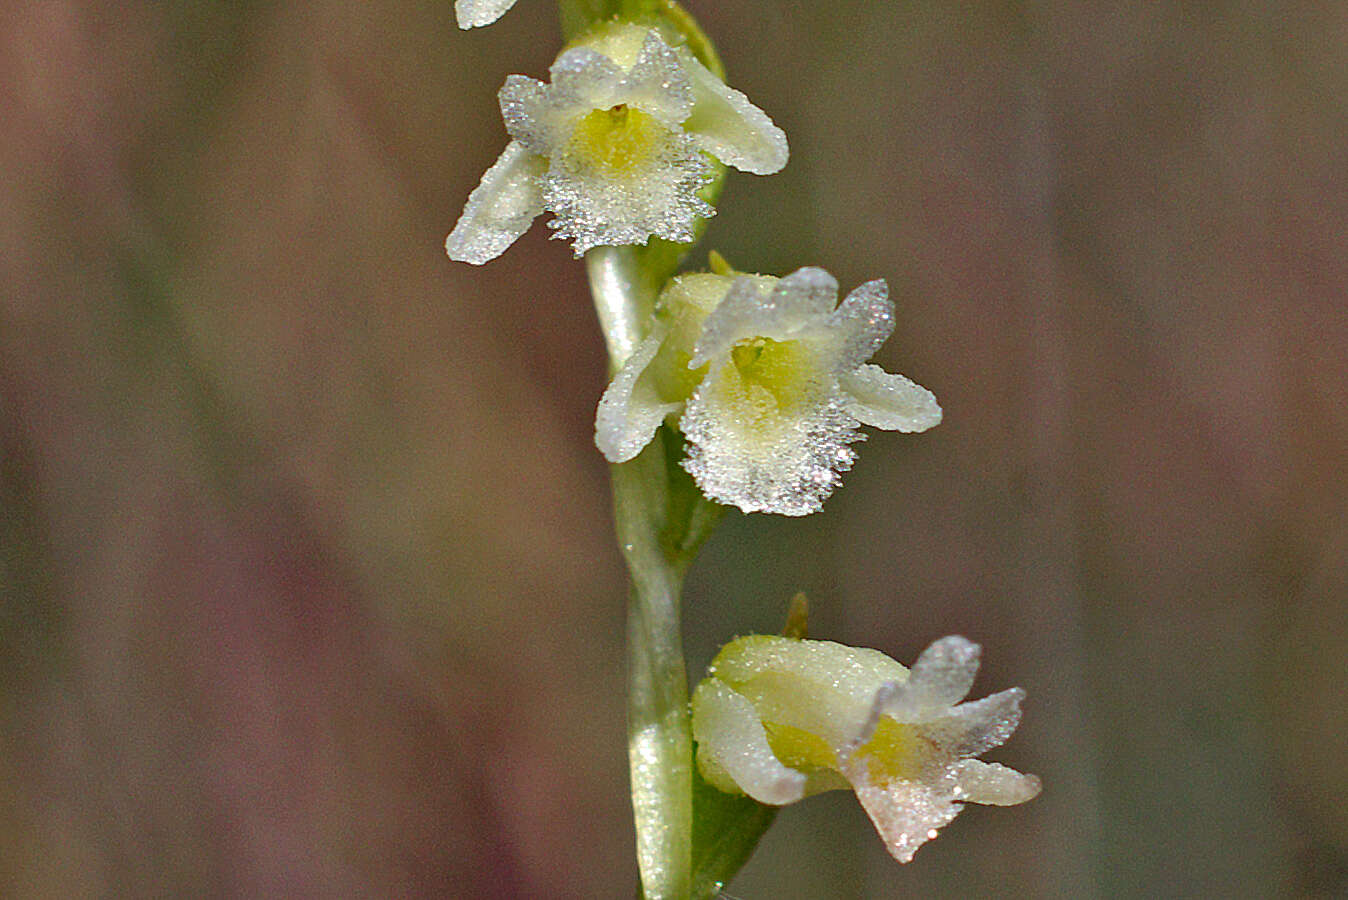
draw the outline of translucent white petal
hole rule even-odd
[[[607,56],[587,47],[574,47],[560,54],[550,68],[552,101],[559,107],[575,106],[590,109],[606,109],[621,101],[615,99],[620,90],[624,76],[623,69]]]
[[[710,176],[710,167],[682,131],[669,131],[657,153],[639,169],[619,177],[587,165],[585,160],[563,152],[553,156],[544,183],[544,204],[556,217],[549,225],[556,230],[556,238],[571,239],[577,256],[598,245],[644,244],[652,236],[683,243],[693,241],[696,218],[714,216],[715,210],[696,194]]]
[[[883,705],[883,712],[899,722],[908,723],[922,722],[936,714],[945,713],[966,696],[972,686],[979,664],[980,646],[962,637],[950,635],[935,642],[923,651],[910,669],[907,681],[894,690]]]
[[[752,104],[744,94],[728,86],[696,60],[684,47],[678,52],[692,83],[694,102],[693,111],[684,124],[685,129],[696,137],[703,148],[726,164],[754,174],[772,174],[784,167],[788,158],[788,147],[785,135],[762,110]]]
[[[1015,730],[1021,718],[1020,705],[1026,695],[1022,688],[1012,688],[976,701],[966,702],[954,707],[947,716],[922,724],[922,732],[951,759],[975,757],[1005,742]]]
[[[655,31],[649,31],[646,36],[642,49],[635,63],[625,76],[621,92],[622,102],[644,110],[669,127],[678,127],[691,113],[693,102],[692,88],[676,54],[663,42]]]
[[[451,259],[480,265],[498,256],[526,231],[534,218],[544,210],[541,177],[546,169],[546,160],[529,152],[520,142],[512,141],[470,195],[462,215],[446,240],[446,250]]]
[[[864,424],[883,429],[910,433],[924,431],[940,423],[942,416],[942,410],[931,392],[901,375],[886,372],[877,365],[865,364],[853,371],[838,375],[839,385],[844,395],[844,405],[848,412]]]
[[[778,279],[762,276],[743,275],[736,278],[720,303],[705,320],[702,333],[695,345],[689,367],[696,368],[715,358],[722,357],[739,341],[756,337],[782,338],[786,330],[780,321],[773,288]]]
[[[878,650],[850,646],[830,641],[803,640],[774,635],[751,635],[734,640],[724,646],[711,665],[710,672],[734,686],[769,672],[792,675],[826,684],[847,696],[862,710],[869,705],[876,690],[886,682],[903,682],[907,677],[907,668]]]
[[[740,275],[720,305],[706,320],[703,334],[695,347],[693,365],[699,365],[726,352],[737,342],[750,338],[763,337],[775,340],[802,339],[821,346],[837,346],[829,315],[834,313],[838,289],[836,280],[822,268],[804,267],[780,279],[761,276]],[[834,372],[833,353],[828,352],[828,374]]]
[[[746,413],[746,405],[739,398],[753,395],[754,387],[744,385],[736,367],[723,358],[714,364],[687,404],[679,425],[688,441],[688,453],[682,464],[692,475],[700,490],[710,498],[746,511],[800,516],[816,512],[841,481],[839,473],[850,468],[857,455],[847,444],[863,439],[853,418],[831,399],[786,411],[763,407]]]
[[[956,799],[982,804],[1007,806],[1025,802],[1040,794],[1041,781],[1035,776],[1021,773],[1000,764],[971,759],[958,761],[952,768],[956,784]]]
[[[775,286],[773,300],[782,310],[802,317],[831,314],[837,305],[838,283],[832,275],[819,267],[803,267],[779,280]]]
[[[829,756],[816,761],[817,765],[838,768],[848,749],[847,739],[855,730],[856,717],[864,711],[846,695],[833,688],[827,681],[811,679],[784,672],[767,672],[746,681],[731,686],[752,703],[762,719],[780,726],[788,726],[818,737],[827,745]]]
[[[885,786],[873,785],[864,780],[854,785],[856,796],[872,821],[892,856],[901,863],[909,862],[919,846],[936,836],[937,830],[952,821],[960,810],[959,804],[952,802],[943,792],[937,791],[922,783],[907,781],[894,781]]]
[[[515,0],[456,0],[455,7],[456,18],[461,29],[469,29],[473,27],[489,25],[499,18],[514,5]]]
[[[780,806],[803,798],[806,780],[803,774],[783,765],[773,753],[758,714],[748,700],[717,679],[711,678],[700,683],[692,699],[693,730],[698,746],[698,761],[705,777],[715,785],[719,770],[725,773],[740,790],[762,803]]]
[[[678,403],[662,403],[646,370],[658,351],[665,332],[659,328],[641,343],[614,377],[600,401],[596,415],[595,444],[611,463],[620,463],[632,459],[649,443],[663,419],[678,408]]]
[[[853,736],[868,711],[877,688],[886,682],[902,682],[908,675],[904,667],[881,652],[872,649],[852,647],[828,641],[800,640],[770,635],[750,635],[728,643],[712,662],[711,674],[747,695],[752,695],[762,715],[772,721],[793,725],[826,737],[836,749],[842,749]]]
[[[894,307],[888,296],[887,284],[882,278],[864,283],[847,295],[834,313],[832,323],[837,332],[843,336],[843,347],[839,357],[839,365],[842,370],[853,369],[868,360],[892,333],[894,326]]]
[[[577,113],[569,109],[559,109],[554,100],[554,95],[549,85],[527,76],[513,74],[508,76],[505,83],[498,93],[498,101],[507,132],[533,152],[548,156],[569,139]]]

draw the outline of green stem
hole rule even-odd
[[[700,546],[719,520],[721,509],[700,495],[685,472],[671,461],[682,453],[682,438],[664,427],[636,458],[612,467],[615,529],[632,581],[628,610],[628,732],[631,787],[642,895],[645,900],[690,900],[693,889],[693,751],[688,706],[688,686],[681,644],[680,597],[684,573]],[[645,246],[597,247],[586,253],[587,272],[612,371],[616,373],[650,331],[658,291],[672,275],[689,246],[652,238]],[[711,45],[690,16],[670,0],[560,0],[565,38],[572,40],[614,16],[674,27],[695,53],[720,76],[720,64]],[[717,165],[702,195],[714,204],[724,179],[724,166]]]
[[[670,557],[663,539],[669,505],[664,441],[656,439],[633,460],[612,467],[616,532],[633,581],[628,608],[628,731],[630,772],[639,868],[645,900],[681,900],[691,893],[692,771],[692,745],[689,720],[687,680],[681,644],[680,599],[685,564]]]
[[[671,523],[671,515],[681,519],[687,505],[676,503],[662,434],[631,461],[611,466],[615,529],[632,581],[628,610],[628,723],[630,774],[639,867],[644,895],[649,900],[685,900],[691,892],[692,754],[686,674],[681,645],[680,596],[684,572],[691,557],[686,522]],[[613,371],[619,368],[649,331],[657,284],[666,274],[653,272],[648,260],[635,247],[599,247],[586,254],[587,273]]]
[[[644,900],[682,900],[715,894],[711,881],[725,869],[720,863],[734,855],[715,842],[719,855],[697,862],[693,846],[694,785],[686,671],[681,646],[680,597],[684,574],[725,510],[704,497],[678,462],[683,453],[683,437],[664,425],[638,456],[611,469],[616,532],[632,581],[628,612],[629,758],[639,866]],[[618,370],[650,330],[657,290],[671,276],[683,247],[654,240],[645,247],[597,247],[586,254],[587,273],[608,351],[611,371]],[[734,821],[724,831],[737,834]]]
[[[599,246],[586,253],[585,258],[588,279],[608,353],[611,373],[620,368],[648,332],[658,287],[653,281],[648,265],[644,265],[636,246]]]

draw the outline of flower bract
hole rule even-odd
[[[596,444],[611,462],[630,460],[650,441],[660,423],[668,418],[684,433],[689,451],[684,464],[706,496],[743,509],[801,516],[818,510],[857,457],[850,444],[863,438],[859,425],[909,432],[923,431],[939,423],[942,413],[932,393],[904,377],[865,363],[894,329],[894,311],[884,280],[865,282],[838,304],[838,283],[821,268],[803,268],[783,278],[753,275],[692,274],[674,279],[661,296],[653,331],[618,371],[600,403],[596,421]]]
[[[1041,791],[1038,778],[974,758],[1004,742],[1017,727],[1024,691],[1015,687],[977,701],[960,702],[968,694],[978,666],[979,646],[959,636],[945,637],[928,647],[909,670],[878,651],[829,642],[760,635],[736,639],[721,650],[691,700],[698,766],[705,780],[724,791],[747,794],[762,803],[780,806],[828,789],[852,788],[895,859],[906,862],[968,803],[1011,805],[1030,800]]]
[[[445,245],[450,258],[479,265],[500,255],[545,210],[552,212],[555,237],[572,240],[577,256],[598,245],[644,244],[652,235],[680,243],[693,241],[696,221],[715,212],[698,193],[713,176],[713,160],[756,174],[773,174],[785,165],[788,151],[785,136],[763,112],[709,71],[686,47],[666,40],[657,30],[630,24],[613,24],[565,50],[552,65],[550,84],[520,75],[510,75],[498,96],[511,142],[474,191]]]

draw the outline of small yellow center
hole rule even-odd
[[[644,165],[654,154],[668,130],[652,116],[638,109],[621,104],[608,109],[596,109],[585,115],[577,124],[573,132],[568,151],[583,165],[615,174],[627,173]]]
[[[882,717],[872,738],[856,750],[854,758],[865,763],[873,782],[882,784],[895,779],[906,779],[914,777],[921,767],[923,742],[919,740],[913,727],[903,725],[888,717]]]
[[[837,770],[839,762],[834,751],[822,737],[797,727],[764,720],[763,723],[771,749],[778,760],[788,767],[800,770],[815,768]]]
[[[789,412],[801,406],[811,395],[816,366],[813,355],[800,341],[780,341],[759,337],[738,344],[731,349],[731,360],[739,374],[746,392],[745,400],[762,414],[771,411]]]
[[[874,735],[854,752],[852,759],[859,764],[872,784],[884,785],[894,780],[913,779],[921,770],[924,758],[924,742],[918,738],[913,728],[883,717],[878,724]],[[763,723],[772,752],[786,766],[800,770],[819,769],[839,771],[842,762],[833,748],[825,738],[804,729],[764,719]]]

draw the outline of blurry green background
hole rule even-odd
[[[33,0],[0,6],[0,896],[11,897],[286,896],[629,897],[635,877],[626,795],[621,658],[624,575],[609,536],[606,472],[590,438],[605,366],[580,267],[542,225],[482,270],[446,260],[441,244],[469,192],[506,141],[493,96],[508,72],[543,76],[559,42],[552,3],[526,0],[491,29],[459,33],[449,0],[175,3]],[[1342,896],[1348,893],[1348,402],[1348,6],[1327,2],[691,2],[740,87],[791,136],[792,163],[773,179],[733,175],[707,240],[740,268],[779,273],[824,264],[847,288],[885,276],[899,301],[899,327],[877,360],[935,390],[947,420],[924,436],[874,434],[825,514],[804,520],[730,515],[690,578],[686,642],[696,671],[731,634],[777,629],[792,592],[810,592],[815,635],[880,648],[906,662],[935,637],[960,632],[986,645],[976,696],[1019,683],[1030,693],[1020,733],[989,757],[1043,776],[1044,795],[1017,809],[970,808],[906,868],[892,862],[851,796],[831,793],[786,810],[730,893],[741,900],[939,896]]]

